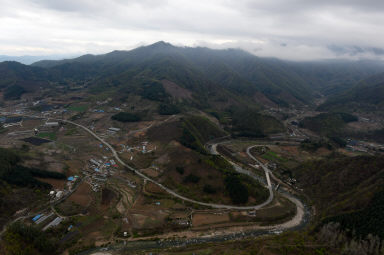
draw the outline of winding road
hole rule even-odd
[[[149,181],[153,183],[161,188],[171,195],[184,201],[192,203],[217,209],[249,210],[257,210],[262,208],[268,204],[273,200],[274,196],[273,191],[273,187],[270,178],[271,171],[259,161],[254,157],[250,154],[249,150],[254,146],[247,148],[247,152],[250,157],[259,163],[262,167],[265,173],[267,182],[267,187],[269,191],[269,196],[267,200],[262,203],[257,205],[247,206],[238,206],[209,203],[199,201],[191,199],[181,195],[170,189],[153,179],[145,175],[138,170],[125,163],[119,156],[117,152],[110,144],[100,137],[90,129],[82,125],[69,120],[53,118],[50,119],[67,123],[74,125],[86,131],[96,139],[109,148],[112,153],[114,158],[122,165],[133,172],[144,180]],[[229,161],[234,167],[234,168],[238,173],[245,174],[258,181],[260,181],[259,176],[257,176],[252,172],[242,168],[234,162]],[[216,148],[219,143],[211,144],[211,153],[219,155]],[[47,117],[43,117],[34,115],[28,117],[43,119]],[[302,205],[300,201],[298,202]]]
[[[254,206],[253,207],[254,210],[260,209],[265,206],[272,202],[272,201],[274,197],[273,188],[272,184],[270,180],[270,176],[269,175],[271,171],[266,167],[264,166],[263,170],[264,170],[266,177],[267,183],[267,187],[269,191],[269,196],[266,201],[261,204]],[[243,168],[237,164],[223,156],[234,168],[235,171],[239,173],[247,175],[256,180],[260,182],[260,177],[254,173]],[[217,150],[217,145],[220,143],[213,143],[215,144],[210,144],[210,150],[211,154],[217,155],[221,155],[222,156]],[[253,157],[250,158],[254,159]]]
[[[270,196],[266,201],[261,204],[252,206],[238,206],[217,204],[211,203],[207,203],[194,200],[181,195],[166,187],[160,183],[154,180],[143,174],[138,170],[130,166],[123,161],[119,156],[115,149],[111,145],[88,128],[80,124],[76,123],[72,121],[61,119],[49,118],[59,121],[71,124],[81,128],[86,131],[102,143],[109,148],[112,153],[114,158],[122,165],[130,170],[145,180],[153,183],[160,187],[168,193],[175,197],[188,202],[217,209],[224,209],[247,210],[256,210],[261,208],[268,204],[272,201],[273,197],[273,192],[272,185],[269,185],[268,188],[270,192]],[[243,171],[246,171],[248,175],[252,177],[252,173],[244,169],[243,169],[241,173],[246,173]],[[268,173],[267,178],[269,179]]]
[[[125,163],[119,156],[115,149],[111,145],[88,128],[80,124],[78,124],[72,121],[61,119],[55,119],[55,120],[71,124],[83,129],[99,141],[109,148],[112,153],[114,158],[122,165],[136,174],[145,180],[153,183],[160,187],[168,193],[175,197],[188,202],[213,208],[220,209],[249,210],[258,210],[270,203],[274,197],[273,186],[270,179],[270,175],[275,181],[282,182],[274,176],[271,170],[270,170],[256,158],[251,154],[250,150],[258,145],[249,146],[246,150],[248,156],[260,165],[264,171],[266,178],[266,183],[270,194],[267,200],[261,204],[252,206],[235,206],[201,202],[183,196],[177,193],[145,175],[138,170]],[[244,231],[264,231],[259,233],[270,233],[269,231],[278,229],[281,230],[285,230],[297,228],[306,222],[306,216],[308,213],[305,209],[303,204],[300,200],[289,194],[280,190],[279,193],[296,205],[297,211],[295,216],[288,221],[277,225],[265,226],[250,226],[244,227],[240,230],[235,227],[233,229],[223,230],[219,233],[213,230],[205,233],[212,236],[205,237],[201,237],[199,241],[196,238],[196,242],[206,242],[210,240],[224,238],[223,240],[228,240],[237,238],[238,233],[241,233],[240,238],[246,236]],[[235,170],[241,174],[245,174],[258,181],[260,181],[260,177],[254,173],[243,168],[230,160],[226,159],[233,165]],[[220,155],[216,149],[218,144],[226,142],[218,142],[213,144],[209,144],[212,154]],[[41,119],[46,117],[32,116],[32,117]],[[29,216],[25,216],[17,219],[18,220]]]

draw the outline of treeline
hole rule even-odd
[[[318,107],[318,110],[323,111],[338,109],[352,112],[357,110],[361,111],[370,112],[380,112],[383,110],[384,92],[384,77],[382,73],[363,80],[351,89],[346,90],[345,92],[328,98],[323,104]]]
[[[317,234],[317,239],[318,241],[338,250],[340,255],[380,255],[384,254],[384,240],[377,236],[371,234],[361,237],[355,235],[345,231],[338,222],[330,222],[323,225]],[[318,254],[324,254],[323,252]]]
[[[3,237],[3,243],[6,254],[4,255],[33,255],[37,254],[46,255],[51,255],[58,254],[58,241],[55,237],[44,232],[34,226],[29,226],[18,222],[9,226]]]
[[[48,171],[34,168],[31,168],[20,165],[21,159],[19,155],[13,151],[8,149],[0,148],[0,179],[10,184],[25,187],[23,186],[34,187],[51,188],[52,186],[50,184],[39,181],[34,177],[46,178],[65,179],[65,175],[61,173],[53,172]]]
[[[282,132],[284,131],[284,127],[281,122],[274,118],[274,117],[261,114],[255,109],[249,108],[232,107],[228,112],[232,119],[231,128],[232,133],[237,136],[256,137],[264,137],[269,134]]]
[[[384,143],[384,128],[380,129],[374,130],[370,130],[365,132],[360,132],[353,135],[353,137],[357,138],[358,139],[362,139],[371,140],[380,143]]]
[[[138,94],[142,97],[149,100],[158,101],[163,101],[168,98],[169,95],[166,92],[161,82],[156,80],[144,79],[138,88]]]
[[[234,204],[244,204],[248,202],[249,195],[249,191],[245,181],[241,177],[238,173],[234,172],[233,167],[230,163],[221,157],[222,156],[211,155],[208,161],[205,161],[217,169],[223,172],[224,178],[225,189]],[[203,192],[209,193],[214,191],[208,187],[204,187],[205,191]]]
[[[234,204],[244,204],[248,201],[249,193],[247,188],[241,181],[238,175],[239,174],[228,174],[225,178],[225,186],[228,193],[231,199]]]
[[[363,238],[371,234],[379,237],[384,240],[384,188],[375,194],[371,202],[364,209],[354,212],[339,215],[327,218],[323,221],[324,223],[333,222],[338,222],[342,229],[348,229],[346,232],[350,235],[354,235],[358,238]]]
[[[227,134],[221,130],[214,124],[206,118],[201,116],[187,116],[182,121],[182,127],[183,131],[182,135],[179,139],[179,142],[185,146],[204,154],[206,154],[206,151],[204,147],[205,143],[212,139],[225,136]]]
[[[136,122],[141,120],[141,116],[135,113],[123,112],[119,112],[111,117],[112,120],[116,120],[122,122]]]
[[[184,118],[182,124],[183,132],[179,140],[183,145],[205,155],[205,162],[215,168],[221,171],[224,175],[225,190],[234,204],[243,204],[247,203],[249,196],[248,183],[240,177],[241,176],[234,172],[232,164],[230,164],[220,156],[208,155],[204,145],[207,141],[224,136],[227,134],[206,118],[201,116],[189,116]],[[184,178],[184,183],[198,183],[200,179],[199,177],[191,174]],[[213,194],[217,192],[212,186],[206,185],[203,188],[204,193]],[[259,196],[264,198],[264,193]],[[178,170],[179,173],[183,172]],[[258,197],[255,193],[256,198]]]
[[[384,191],[383,187],[384,183],[384,157],[380,156],[362,156],[348,157],[337,153],[333,153],[326,158],[321,160],[309,161],[296,168],[292,169],[293,175],[298,181],[298,185],[304,189],[313,202],[317,212],[316,217],[318,222],[318,226],[315,231],[320,236],[320,240],[334,247],[340,248],[343,251],[339,254],[364,254],[369,255],[383,254],[384,248],[384,213]]]
[[[300,148],[307,151],[314,152],[318,150],[320,148],[326,148],[330,150],[332,149],[332,145],[328,142],[323,139],[314,140],[312,139],[306,139],[300,143]]]
[[[319,160],[313,160],[305,162],[298,167],[291,170],[294,177],[298,180],[299,184],[314,201],[320,216],[335,215],[342,213],[343,211],[360,210],[362,205],[367,205],[371,198],[377,186],[383,185],[384,163],[384,157],[380,156],[362,156],[348,157],[334,152],[325,159]]]
[[[300,148],[307,151],[314,152],[321,148],[325,148],[329,150],[331,150],[335,148],[342,148],[346,146],[347,142],[343,139],[337,136],[329,136],[324,138],[316,139],[306,139],[300,143]]]
[[[195,183],[195,184],[199,182],[201,178],[200,177],[195,175],[191,173],[192,174],[187,175],[183,180],[183,182],[188,183]]]
[[[3,96],[5,100],[15,100],[20,99],[21,95],[25,93],[26,92],[24,88],[18,85],[13,85],[8,87],[7,87],[4,92],[4,94]]]
[[[144,76],[142,75],[134,77],[133,72],[131,76],[127,77],[123,77],[118,80],[109,80],[105,81],[115,87],[120,87],[118,92],[123,98],[130,94],[134,94],[138,95],[143,98],[146,99],[159,102],[164,102],[168,100],[170,96],[166,92],[161,82],[158,80],[147,75]],[[97,87],[99,88],[100,92],[104,91],[106,89],[100,83]],[[131,70],[134,72],[135,70]]]
[[[35,177],[46,178],[65,179],[65,175],[60,173],[52,172],[47,171],[33,168],[24,167],[24,166],[17,165],[12,167],[10,171],[4,174],[2,174],[1,179],[10,184],[19,186],[40,187],[48,189],[52,187],[50,184],[40,181],[34,178]]]
[[[158,106],[158,113],[161,115],[172,115],[180,113],[180,108],[177,106],[173,104],[167,103],[163,103]]]
[[[207,153],[202,142],[198,137],[196,130],[193,130],[194,128],[185,123],[183,123],[183,128],[182,135],[179,139],[179,142],[185,146],[194,150],[200,153],[205,154]]]
[[[321,135],[328,136],[334,136],[342,133],[347,123],[353,122],[359,120],[356,116],[346,113],[336,113],[333,112],[329,113],[322,113],[317,115],[313,117],[307,117],[302,120],[299,124],[300,127],[308,129],[312,131]]]

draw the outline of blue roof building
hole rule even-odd
[[[42,215],[43,214],[40,214],[36,215],[33,219],[32,217],[32,221],[34,221],[34,222],[38,220]]]

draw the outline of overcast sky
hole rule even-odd
[[[79,55],[87,53],[99,54],[115,50],[128,50],[141,45],[146,45],[162,40],[176,45],[195,46],[205,46],[213,48],[224,48],[233,47],[245,49],[259,56],[271,56],[285,59],[302,60],[338,58],[375,58],[384,59],[384,0],[0,0],[0,55]]]

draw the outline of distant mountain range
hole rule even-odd
[[[359,111],[357,110],[368,111],[384,111],[384,73],[379,74],[375,75],[361,81],[356,85],[352,87],[340,94],[331,97],[323,104],[319,108],[319,110],[326,110]]]
[[[31,56],[27,55],[23,56],[16,56],[0,55],[0,62],[7,61],[14,61],[27,65],[29,65],[33,63],[41,60],[45,60],[49,59],[54,60],[58,60],[70,57],[75,57],[72,55],[58,55],[38,56]]]
[[[233,104],[250,104],[272,106],[282,106],[311,104],[316,96],[320,94],[330,95],[341,93],[361,80],[373,75],[384,71],[384,63],[371,61],[330,61],[308,62],[289,62],[271,58],[260,58],[239,49],[215,50],[204,48],[176,47],[166,42],[159,42],[148,46],[140,47],[130,51],[114,51],[110,53],[101,55],[85,55],[74,59],[38,61],[29,66],[10,62],[0,63],[0,87],[5,88],[14,85],[22,86],[27,92],[30,84],[58,83],[65,84],[69,82],[86,82],[95,91],[113,90],[120,95],[128,93],[137,93],[155,99],[163,93],[168,94],[204,107],[218,106],[223,107]]]

